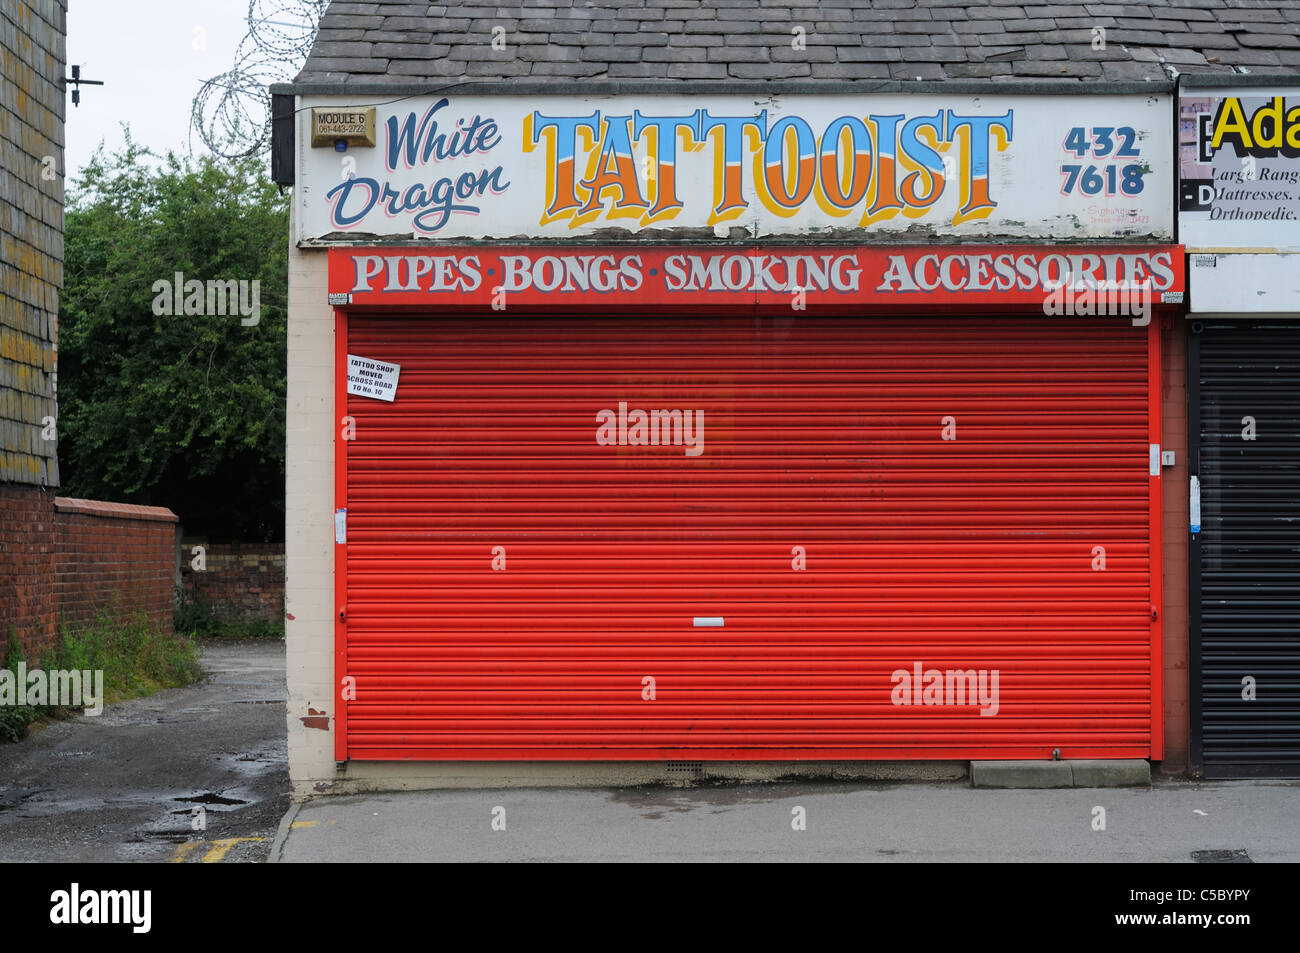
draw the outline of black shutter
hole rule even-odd
[[[1300,321],[1253,322],[1210,321],[1193,323],[1189,362],[1192,439],[1200,441],[1191,461],[1201,487],[1201,533],[1193,535],[1190,555],[1192,759],[1208,778],[1300,777]],[[1242,698],[1247,677],[1254,679],[1255,700]],[[1253,419],[1254,439],[1247,439],[1250,423]]]

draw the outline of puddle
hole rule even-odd
[[[1254,863],[1245,849],[1235,850],[1195,850],[1191,852],[1191,859],[1197,863]]]
[[[287,747],[284,741],[265,744],[239,754],[223,756],[221,760],[225,769],[245,779],[256,779],[274,771],[287,772]]]
[[[191,834],[187,831],[171,831],[143,830],[139,832],[144,836],[131,837],[125,840],[122,844],[146,844],[161,841],[171,843],[184,843],[191,839]]]
[[[190,803],[231,806],[249,804],[247,800],[229,798],[214,792],[209,792],[204,794],[188,797],[178,797],[173,800],[185,803]]]

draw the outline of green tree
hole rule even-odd
[[[109,156],[98,153],[70,190],[66,219],[65,276],[59,331],[58,383],[61,490],[62,494],[171,507],[188,529],[216,539],[272,540],[283,539],[288,201],[267,178],[260,159],[160,158],[127,139],[125,148]],[[259,282],[257,323],[236,314],[156,314],[157,282],[172,284],[178,272],[187,280]]]

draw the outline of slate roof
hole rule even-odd
[[[1176,73],[1300,73],[1300,0],[1153,0],[1149,2],[1064,3],[1029,0],[524,0],[447,0],[435,3],[406,0],[333,0],[322,18],[314,47],[293,86],[536,83],[581,79],[585,81],[813,82],[942,80],[1029,81],[1167,81]],[[792,49],[793,28],[805,29],[806,50]],[[504,28],[505,50],[492,49],[493,27]],[[1092,49],[1097,26],[1105,30],[1105,49]]]

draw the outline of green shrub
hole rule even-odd
[[[195,637],[207,637],[219,634],[221,623],[209,602],[194,599],[192,595],[182,587],[177,587],[175,591],[175,607],[173,619],[174,630]]]
[[[48,715],[48,710],[44,707],[32,706],[0,705],[0,739],[7,741],[15,741],[24,736],[29,725]],[[15,630],[11,625],[8,632],[4,669],[15,671],[19,663],[26,660]]]
[[[54,668],[104,670],[106,702],[151,694],[159,689],[191,684],[201,677],[200,652],[196,641],[186,633],[166,633],[142,612],[120,617],[107,609],[101,611],[93,625],[71,631],[64,627],[61,663]]]
[[[200,649],[194,638],[182,633],[167,633],[142,611],[126,614],[119,612],[115,603],[100,611],[93,623],[73,629],[64,624],[58,649],[29,667],[39,667],[48,672],[58,670],[104,671],[104,704],[151,694],[161,689],[191,684],[201,678]],[[68,713],[53,706],[0,706],[0,738],[12,741],[22,737],[29,725],[43,718]],[[15,672],[19,662],[25,660],[16,636],[11,630],[4,668]]]

